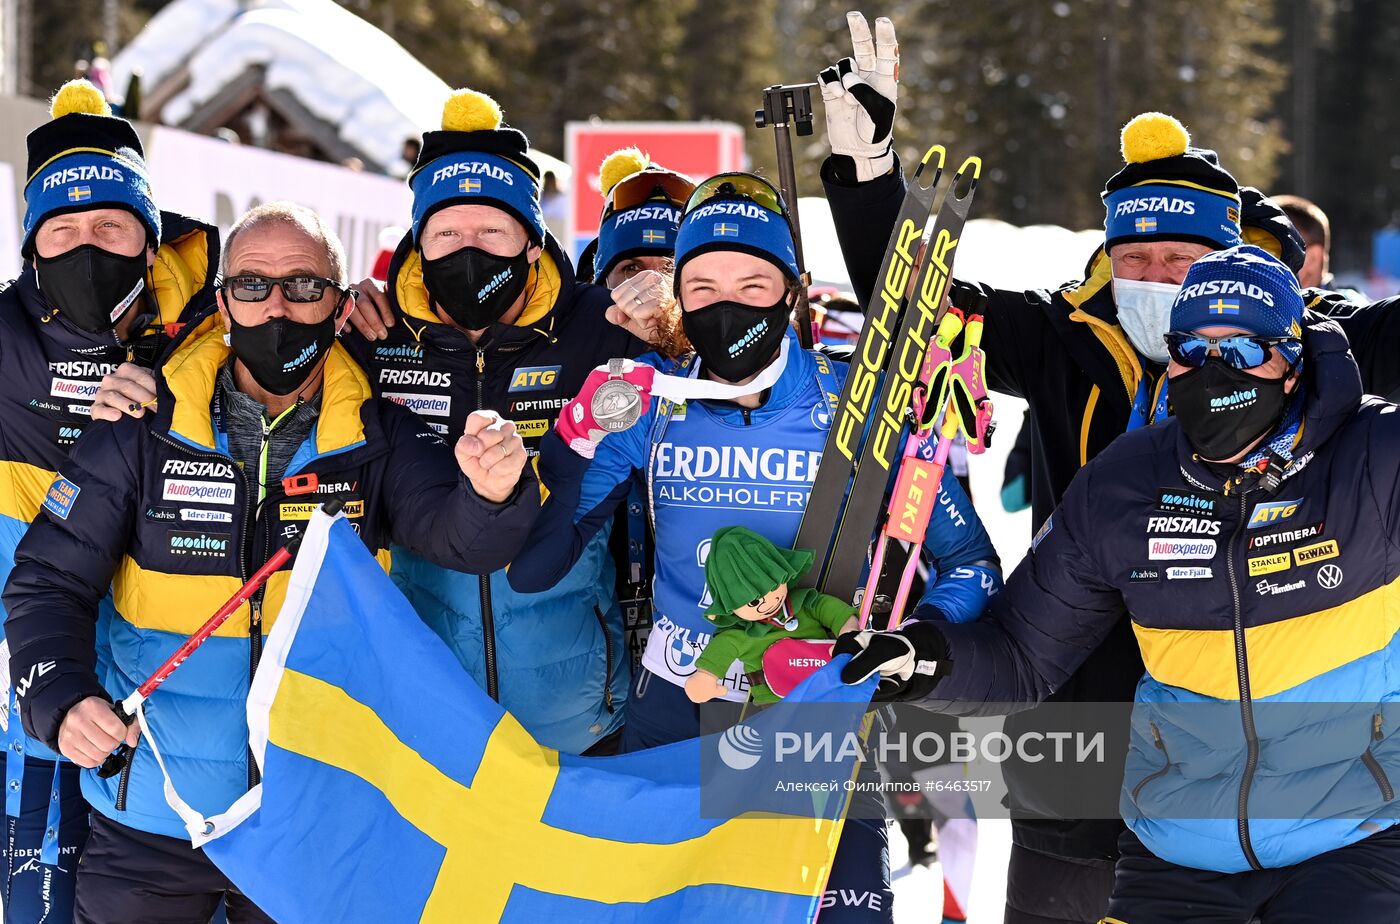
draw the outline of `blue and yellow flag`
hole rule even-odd
[[[752,770],[750,757],[787,727],[803,701],[842,703],[851,728],[857,728],[874,686],[844,687],[832,667],[814,676],[788,699],[724,734],[618,757],[589,759],[561,754],[538,744],[470,679],[436,636],[424,626],[346,522],[317,514],[311,521],[249,700],[250,743],[263,769],[263,782],[221,816],[187,822],[194,839],[242,891],[279,922],[538,921],[655,921],[709,913],[762,922],[810,921],[816,912],[843,822],[846,796],[804,797],[808,816],[741,809],[728,814],[701,805],[702,788],[726,785],[769,786],[773,768]],[[849,781],[854,762],[836,769]]]

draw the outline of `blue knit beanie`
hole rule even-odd
[[[522,223],[534,244],[540,244],[545,240],[546,226],[540,203],[540,169],[528,155],[528,140],[520,130],[502,126],[502,112],[494,99],[473,90],[457,90],[444,105],[442,130],[426,132],[420,154],[408,181],[413,194],[412,230],[415,246],[419,243],[424,222],[435,212],[452,205],[471,204],[487,205],[502,209]]]
[[[114,115],[101,91],[86,80],[73,80],[63,86],[51,102],[51,120],[31,131],[27,137],[28,161],[21,252],[28,257],[32,252],[34,234],[45,219],[61,214],[115,207],[129,210],[145,225],[152,245],[159,243],[161,229],[160,214],[152,198],[149,175],[138,136],[129,122]]]

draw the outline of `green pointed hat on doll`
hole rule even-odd
[[[718,529],[712,537],[705,567],[706,584],[713,601],[704,614],[721,629],[744,624],[744,620],[734,615],[735,610],[765,596],[780,585],[792,582],[807,572],[814,562],[814,552],[807,550],[780,549],[766,538],[747,528],[735,526]]]

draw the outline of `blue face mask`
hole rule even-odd
[[[1165,364],[1169,357],[1164,338],[1171,328],[1170,322],[1172,306],[1180,290],[1180,285],[1129,280],[1114,277],[1112,283],[1119,324],[1139,354],[1155,362]]]

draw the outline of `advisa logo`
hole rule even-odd
[[[864,430],[875,395],[886,356],[891,346],[902,300],[912,274],[915,248],[922,235],[922,227],[912,220],[906,220],[900,228],[894,254],[882,285],[880,308],[867,321],[871,334],[860,354],[851,364],[851,385],[850,400],[841,404],[837,426],[837,449],[850,461],[855,461],[859,439]]]

